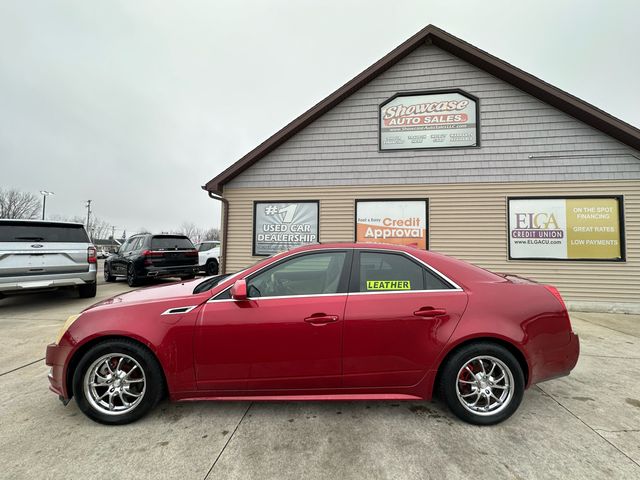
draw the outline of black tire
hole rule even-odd
[[[100,423],[112,425],[121,425],[133,422],[141,418],[154,408],[163,396],[164,388],[164,377],[160,366],[156,358],[148,349],[133,341],[125,339],[113,339],[96,344],[83,356],[73,374],[73,393],[80,410],[91,419]],[[85,391],[85,382],[90,381],[90,370],[95,362],[110,354],[115,355],[125,355],[135,360],[144,374],[144,389],[139,401],[135,400],[136,404],[131,410],[109,414],[104,412],[92,404],[96,400],[90,400]],[[118,402],[118,397],[114,393],[114,402]]]
[[[116,281],[116,277],[111,273],[111,268],[108,262],[105,262],[103,270],[104,270],[104,278],[105,282],[114,282]]]
[[[127,270],[127,284],[131,287],[135,287],[140,285],[140,280],[133,264],[129,264]]]
[[[89,284],[81,285],[78,287],[79,297],[82,298],[92,298],[96,296],[97,290],[97,285],[96,283],[93,283]]]
[[[512,353],[504,347],[490,342],[479,342],[462,347],[452,355],[446,362],[441,372],[438,388],[446,404],[455,415],[466,422],[478,425],[491,425],[499,423],[510,417],[518,408],[523,398],[525,382],[522,367]],[[497,392],[493,395],[499,395],[504,391],[511,392],[503,400],[505,407],[493,400],[489,400],[497,405],[495,413],[486,412],[476,413],[465,407],[463,399],[458,398],[458,375],[467,364],[477,357],[489,357],[497,360],[503,364],[495,364],[499,368],[507,368],[505,378],[509,381],[509,371],[513,381],[511,390],[499,387],[502,382],[496,382],[496,386],[489,388],[485,391]],[[470,388],[468,395],[474,395],[480,384],[480,379],[477,385],[471,385],[467,387],[462,382],[460,388]],[[476,401],[479,397],[480,405],[485,405],[487,401],[481,394],[476,397],[470,396],[470,401]],[[474,374],[480,374],[482,365],[475,360]],[[469,375],[472,382],[477,380]]]
[[[219,265],[217,260],[213,259],[208,259],[205,265],[205,271],[206,275],[211,276],[217,275],[219,271]]]

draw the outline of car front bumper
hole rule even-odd
[[[45,361],[46,365],[51,367],[48,378],[50,384],[49,389],[60,397],[63,402],[68,400],[71,396],[71,395],[66,386],[65,375],[65,363],[71,348],[52,343],[46,346],[46,352]]]

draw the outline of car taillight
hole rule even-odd
[[[96,250],[94,247],[88,247],[87,252],[87,260],[89,264],[93,264],[97,263],[97,259]]]
[[[164,252],[160,251],[158,251],[146,250],[142,252],[142,255],[146,257],[160,257],[164,256]]]
[[[193,257],[198,256],[198,251],[196,250],[190,250],[185,253],[186,256],[190,257],[195,256]]]
[[[142,252],[142,256],[145,257],[144,262],[145,265],[152,265],[152,261],[150,257],[158,258],[163,257],[164,257],[164,252],[160,251],[146,250]]]
[[[552,294],[553,294],[560,303],[565,310],[567,310],[565,303],[559,291],[554,287],[550,285],[544,285],[545,288]]]

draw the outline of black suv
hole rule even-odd
[[[139,285],[143,279],[166,277],[179,277],[183,279],[192,279],[198,271],[198,253],[193,244],[188,237],[180,235],[163,235],[139,234],[131,237],[121,246],[117,252],[106,259],[104,267],[104,277],[106,282],[114,282],[117,276],[125,276],[129,285],[133,287]]]

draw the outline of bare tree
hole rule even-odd
[[[0,189],[0,218],[15,219],[36,219],[40,217],[41,211],[41,202],[38,196],[29,192],[22,192],[16,189],[12,189],[6,190]]]
[[[217,228],[211,228],[209,229],[208,229],[204,232],[202,240],[220,240],[220,230]]]
[[[191,239],[194,244],[196,244],[206,240],[218,240],[220,236],[219,228],[210,228],[208,229],[199,227],[191,222],[183,222],[179,228],[172,231],[172,233],[177,234],[184,235]]]

